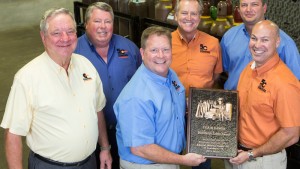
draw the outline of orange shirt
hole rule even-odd
[[[250,68],[254,66],[253,61],[244,69],[240,77],[238,87],[240,107],[239,126],[239,141],[244,145],[248,147],[253,148],[260,146],[270,139],[281,127],[291,127],[300,126],[300,83],[286,65],[282,62],[277,54],[276,54],[262,66],[258,68]]]
[[[171,67],[177,74],[180,80],[183,84],[186,90],[186,97],[189,93],[189,87],[210,88],[213,86],[214,82],[213,76],[215,72],[217,74],[222,72],[222,63],[221,52],[218,39],[203,32],[198,31],[192,41],[188,43],[185,42],[177,29],[176,31],[172,32],[172,62]]]

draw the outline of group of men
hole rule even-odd
[[[47,10],[40,23],[40,34],[46,51],[21,68],[15,76],[1,125],[5,130],[5,142],[6,156],[9,168],[22,168],[22,136],[26,136],[27,145],[30,149],[28,168],[58,169],[62,168],[83,169],[101,168],[144,169],[179,169],[180,165],[192,166],[197,169],[211,168],[210,160],[199,154],[192,153],[182,154],[185,147],[185,127],[186,99],[189,94],[189,87],[213,88],[222,72],[228,72],[228,79],[225,84],[225,90],[239,90],[239,149],[236,156],[226,162],[226,168],[270,168],[281,169],[286,168],[286,155],[284,149],[298,141],[300,121],[300,58],[298,50],[292,39],[273,22],[265,19],[267,4],[262,0],[239,0],[239,11],[244,23],[227,31],[221,41],[197,29],[199,24],[203,6],[201,0],[178,0],[175,9],[175,18],[179,27],[172,33],[163,27],[153,26],[145,29],[141,37],[141,46],[140,50],[132,41],[113,33],[114,14],[112,8],[104,2],[93,3],[86,9],[85,20],[86,33],[77,39],[75,22],[72,13],[63,8]]]

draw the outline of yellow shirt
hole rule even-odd
[[[183,84],[186,90],[186,96],[190,95],[189,94],[189,87],[208,88],[212,88],[214,81],[213,76],[222,72],[222,60],[220,47],[218,39],[215,38],[203,32],[198,31],[193,39],[187,44],[182,38],[180,34],[178,29],[172,33],[172,62],[171,67],[177,74],[180,80]]]
[[[23,67],[15,76],[6,107],[1,127],[8,128],[10,132],[17,135],[26,136],[26,140],[29,147],[33,152],[50,159],[62,162],[74,162],[83,160],[94,151],[98,138],[97,112],[102,110],[105,105],[106,100],[103,91],[101,81],[97,72],[93,65],[85,57],[75,54],[72,55],[68,71],[68,76],[64,68],[55,63],[45,52],[36,58]]]

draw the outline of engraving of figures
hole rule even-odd
[[[196,111],[195,116],[197,118],[204,118],[208,119],[224,121],[227,120],[231,121],[232,115],[232,103],[227,102],[227,103],[224,102],[224,98],[220,97],[216,100],[199,100]]]

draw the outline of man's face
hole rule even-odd
[[[257,24],[259,25],[255,25],[252,31],[251,37],[250,39],[249,46],[253,59],[256,63],[256,66],[259,67],[265,63],[270,59],[271,59],[280,43],[280,39],[277,35],[275,31],[275,28],[269,25],[263,24]]]
[[[264,16],[267,7],[265,3],[263,6],[262,0],[240,0],[240,2],[239,11],[242,19],[245,24],[249,24],[253,25],[258,22],[262,20],[264,20]]]
[[[46,32],[40,32],[41,37],[46,51],[51,58],[66,58],[70,57],[73,52],[74,51],[77,44],[77,40],[76,29],[74,23],[72,19],[69,15],[63,14],[58,14],[58,15],[50,17],[47,22],[49,27],[48,28]]]
[[[142,57],[144,65],[150,70],[154,73],[161,76],[166,77],[168,73],[169,67],[171,63],[172,56],[171,45],[169,39],[164,35],[159,35],[161,36],[155,35],[150,35],[146,42],[146,48],[144,49],[141,48],[140,50]]]
[[[90,19],[87,21],[86,26],[86,31],[89,38],[95,46],[96,45],[108,45],[113,33],[113,19],[110,13],[99,9],[94,9],[91,14]]]
[[[197,1],[187,1],[181,0],[179,3],[179,9],[176,14],[175,17],[175,18],[178,23],[179,29],[182,34],[187,33],[191,34],[190,33],[194,34],[197,30],[197,28],[200,22],[199,5]]]

